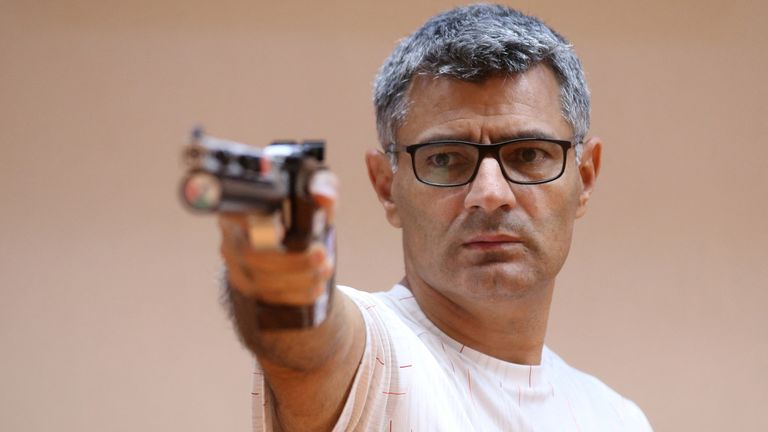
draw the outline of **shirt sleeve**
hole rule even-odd
[[[382,302],[371,294],[343,286],[338,286],[339,290],[350,298],[358,307],[366,326],[364,352],[356,372],[351,389],[340,416],[333,430],[334,432],[380,430],[383,426],[388,399],[381,389],[389,387],[393,368],[383,366],[392,364],[392,357],[387,330],[378,311],[385,308]],[[265,383],[263,372],[257,361],[254,371],[252,395],[252,418],[253,430],[257,432],[273,430],[273,408],[274,400],[268,387]]]
[[[369,293],[358,291],[348,287],[339,286],[339,289],[351,299],[357,305],[364,320],[366,328],[366,338],[364,352],[359,365],[348,397],[339,419],[333,430],[335,432],[363,430],[382,430],[387,404],[387,398],[381,389],[388,388],[392,378],[392,369],[384,366],[392,364],[392,351],[388,331],[379,313],[385,306],[374,296]]]
[[[647,418],[642,410],[632,401],[625,398],[624,401],[624,411],[625,419],[628,424],[632,425],[632,431],[643,432],[654,432]]]

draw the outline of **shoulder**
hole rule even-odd
[[[365,349],[346,402],[334,431],[383,430],[390,421],[400,422],[409,420],[407,413],[412,401],[433,400],[427,397],[419,397],[421,389],[432,390],[438,381],[435,375],[442,371],[434,357],[412,326],[408,313],[400,304],[401,293],[397,286],[388,292],[369,293],[344,286],[338,286],[340,292],[349,297],[357,306],[364,319],[366,327]]]
[[[336,285],[337,289],[351,299],[359,306],[366,306],[370,304],[379,303],[386,299],[387,292],[370,292],[357,289],[349,286],[341,285]]]
[[[398,318],[398,320],[408,320],[410,317],[408,311],[400,306],[398,299],[404,295],[403,290],[407,293],[407,289],[399,285],[395,285],[390,291],[368,292],[360,290],[347,286],[337,285],[338,289],[355,303],[368,322],[368,315],[383,315],[389,319]]]

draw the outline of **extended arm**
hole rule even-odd
[[[363,319],[353,302],[340,291],[334,293],[329,314],[325,321],[317,327],[297,330],[260,330],[256,322],[256,299],[268,303],[291,304],[299,305],[312,303],[324,290],[333,272],[333,264],[322,245],[314,245],[305,252],[293,253],[253,250],[243,238],[246,218],[239,214],[221,214],[220,221],[222,236],[221,252],[227,268],[228,296],[234,321],[242,341],[256,356],[265,374],[265,380],[275,399],[274,416],[283,431],[330,430],[339,417],[363,352],[365,341],[365,331]],[[322,185],[315,190],[318,202],[331,212],[335,201],[334,189]]]

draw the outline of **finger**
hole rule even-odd
[[[226,259],[229,284],[245,295],[268,303],[277,304],[305,305],[314,303],[319,295],[323,293],[331,274],[324,266],[319,269],[310,269],[303,272],[285,273],[255,273],[231,259]]]
[[[283,291],[272,293],[258,299],[270,304],[275,304],[299,306],[305,306],[315,304],[319,296],[327,290],[327,282],[318,283],[302,291]]]
[[[274,299],[283,296],[289,296],[295,294],[302,296],[312,293],[316,285],[324,281],[322,277],[323,272],[319,269],[310,269],[302,272],[280,273],[258,273],[254,280],[253,284],[258,291],[260,295]]]
[[[252,279],[244,274],[236,265],[231,265],[227,264],[227,280],[231,288],[235,289],[242,294],[251,297],[255,297],[256,293],[252,283]]]
[[[330,259],[324,246],[319,243],[314,243],[306,251],[289,253],[277,250],[254,250],[245,242],[241,240],[224,238],[221,243],[220,252],[223,257],[230,256],[255,272],[299,272],[310,268],[317,269],[326,261]]]
[[[245,296],[256,299],[269,304],[304,305],[309,305],[315,303],[318,297],[326,291],[327,287],[328,281],[320,281],[311,286],[307,286],[299,290],[278,290],[276,289],[268,291],[255,287],[252,281],[244,277],[242,274],[236,272],[227,276],[231,286]]]
[[[272,286],[282,289],[289,289],[293,286],[300,286],[315,283],[315,275],[319,275],[320,279],[329,279],[334,267],[333,257],[328,255],[324,246],[319,243],[314,243],[307,251],[298,253],[285,253],[277,251],[256,251],[251,249],[246,245],[239,245],[234,242],[223,242],[221,246],[220,253],[230,273],[244,275],[246,279],[259,281],[255,288],[264,287],[268,289]]]

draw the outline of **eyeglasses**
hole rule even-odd
[[[565,169],[567,150],[573,145],[571,141],[539,138],[519,138],[489,145],[453,140],[428,142],[400,147],[411,155],[413,171],[417,179],[423,183],[434,186],[443,187],[461,186],[473,181],[479,169],[480,164],[487,155],[491,155],[500,165],[504,178],[512,183],[529,185],[547,183],[560,177]],[[385,152],[390,153],[403,152],[393,143]]]

